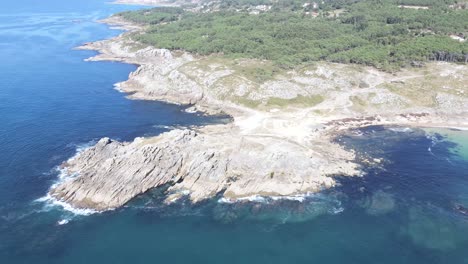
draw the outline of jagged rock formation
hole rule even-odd
[[[114,39],[89,43],[80,48],[101,51],[91,61],[108,60],[125,62],[139,65],[138,69],[129,75],[129,80],[115,85],[119,90],[129,93],[130,98],[164,101],[181,104],[189,104],[208,113],[226,112],[235,119],[231,125],[208,126],[197,130],[176,130],[151,138],[139,138],[132,142],[122,143],[105,138],[65,164],[69,174],[75,176],[49,190],[51,195],[76,207],[104,210],[121,206],[137,195],[169,182],[168,201],[187,194],[194,203],[221,193],[227,198],[238,198],[253,195],[266,195],[285,196],[317,191],[334,186],[336,182],[330,175],[359,175],[353,153],[332,142],[331,137],[336,131],[366,125],[387,124],[468,127],[468,75],[467,66],[436,63],[417,69],[390,74],[368,67],[323,63],[300,69],[280,73],[260,83],[242,73],[251,71],[253,67],[263,67],[263,61],[238,60],[234,63],[213,57],[199,57],[186,53],[146,47],[134,42],[124,34]],[[139,26],[113,20],[112,22],[130,30],[138,30]]]
[[[228,129],[227,125],[207,127],[201,133],[190,130],[174,130],[151,139],[137,138],[134,142],[123,143],[104,138],[95,145],[69,161],[66,165],[70,174],[78,174],[80,176],[67,180],[50,191],[52,195],[77,207],[104,210],[121,206],[137,195],[155,187],[171,183],[169,200],[185,193],[195,202],[212,197],[221,192],[228,198],[236,198],[254,195],[292,195],[318,191],[335,185],[335,181],[327,175],[341,174],[354,175],[358,174],[357,165],[352,162],[355,154],[343,150],[337,145],[323,141],[309,142],[317,145],[315,150],[278,138],[259,138],[237,135]]]

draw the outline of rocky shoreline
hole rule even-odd
[[[89,43],[79,48],[100,52],[88,61],[116,61],[139,65],[138,69],[130,75],[128,80],[115,85],[117,89],[128,94],[131,99],[157,100],[189,106],[206,114],[225,113],[233,117],[233,123],[225,125],[213,125],[192,129],[178,129],[150,138],[138,138],[131,142],[119,142],[106,138],[63,164],[69,174],[78,175],[52,187],[50,195],[75,207],[107,210],[122,206],[136,196],[156,187],[169,184],[167,203],[187,195],[194,203],[220,194],[227,199],[233,200],[254,195],[271,196],[288,196],[320,191],[337,185],[333,175],[357,176],[361,174],[353,152],[333,142],[334,135],[353,127],[393,124],[413,126],[441,126],[468,127],[468,88],[463,85],[468,79],[465,65],[431,64],[427,70],[434,71],[435,81],[445,80],[443,85],[455,85],[434,90],[430,104],[420,99],[424,96],[412,95],[401,89],[425,79],[424,75],[407,70],[396,74],[383,73],[371,68],[322,63],[308,70],[285,72],[271,80],[258,83],[239,73],[239,67],[250,67],[249,60],[236,61],[235,65],[227,65],[221,60],[175,51],[146,47],[131,40],[128,32],[113,39]],[[103,22],[135,32],[141,31],[142,27],[114,17]],[[321,100],[307,101],[320,96]]]
[[[204,127],[200,131],[188,130],[174,130],[153,138],[138,138],[131,142],[122,143],[105,138],[66,164],[68,173],[79,173],[78,177],[59,185],[51,191],[52,195],[79,208],[89,208],[104,210],[122,206],[132,198],[153,188],[167,184],[172,184],[168,191],[168,203],[186,194],[194,203],[222,193],[225,198],[233,199],[255,195],[289,196],[318,191],[335,186],[335,180],[326,176],[338,174],[358,175],[359,171],[354,161],[354,153],[345,151],[339,145],[324,142],[314,150],[307,149],[292,142],[264,137],[237,136],[227,125]]]

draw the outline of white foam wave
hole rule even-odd
[[[356,136],[359,136],[360,137],[364,135],[364,133],[358,130],[354,131],[353,130],[353,134]]]
[[[342,207],[336,207],[332,208],[330,213],[335,214],[339,214],[344,211],[344,208]]]
[[[152,127],[157,128],[164,129],[173,130],[178,128],[176,126],[160,125],[155,125]]]
[[[429,148],[427,149],[430,154],[434,156],[436,155],[432,152],[432,148],[431,147],[427,147]]]
[[[56,223],[59,225],[64,225],[69,223],[70,221],[70,219],[63,219],[61,220],[60,220]]]
[[[186,113],[195,113],[198,111],[194,108],[188,108],[184,110]]]
[[[50,189],[52,189],[54,188],[65,181],[66,181],[73,178],[77,176],[77,173],[68,173],[70,172],[66,169],[68,168],[63,168],[59,166],[55,167],[54,167],[52,171],[55,173],[57,173],[57,180],[51,185]],[[70,160],[69,158],[68,162]]]
[[[238,202],[246,201],[260,203],[268,203],[271,201],[289,200],[301,202],[304,202],[307,198],[312,197],[318,195],[314,193],[307,193],[303,194],[286,196],[266,196],[254,195],[245,197],[235,198],[229,198],[223,197],[218,200],[218,203],[226,203],[230,204]]]
[[[77,154],[78,154],[89,148],[93,146],[97,143],[97,140],[92,140],[86,143],[78,144],[76,146],[76,150]]]
[[[426,134],[426,138],[430,140],[431,142],[431,146],[427,148],[428,152],[430,152],[433,156],[437,156],[433,153],[432,148],[432,147],[436,146],[440,141],[441,143],[441,140],[437,138],[438,137],[434,134]]]
[[[414,131],[411,128],[407,127],[393,127],[388,129],[395,132],[406,133]]]
[[[270,197],[271,199],[275,201],[282,200],[292,200],[300,202],[303,202],[309,195],[297,195],[293,196],[274,196]]]
[[[434,146],[441,141],[435,134],[426,134],[426,138],[430,140],[431,140],[431,145]]]
[[[97,143],[97,139],[96,141],[95,139],[85,143],[73,144],[72,146],[76,147],[75,148],[75,154],[70,158],[66,161],[71,161],[73,160],[80,154],[86,150],[93,146]]]
[[[56,208],[60,208],[64,210],[72,213],[75,215],[81,215],[85,216],[101,212],[91,209],[87,209],[75,208],[69,204],[65,202],[59,200],[53,197],[49,194],[45,196],[37,199],[34,201],[37,202],[44,203],[44,211],[48,211],[52,210]]]
[[[253,196],[244,197],[232,199],[233,198],[227,198],[223,197],[218,200],[218,203],[225,203],[230,204],[238,202],[246,201],[253,202],[261,203],[265,203],[267,202],[265,198],[266,197],[258,196],[260,195],[255,195]]]
[[[42,211],[49,211],[54,209],[58,207],[75,215],[89,215],[100,212],[95,210],[89,209],[83,209],[75,208],[69,204],[65,202],[59,200],[53,197],[49,193],[43,197],[37,199],[33,202],[45,203],[44,204]],[[68,172],[67,168],[57,166],[51,171],[55,171],[57,174],[57,180],[51,185],[50,190],[67,180],[74,178],[77,174],[73,174]],[[79,154],[96,144],[96,140],[93,140],[86,143],[73,145],[76,147],[76,153],[66,161],[69,162],[76,158]]]

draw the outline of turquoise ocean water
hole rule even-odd
[[[100,0],[40,1],[21,0],[2,4],[0,8],[0,182],[0,263],[285,263],[468,263],[468,214],[468,167],[468,132],[443,129],[425,131],[416,129],[372,127],[351,131],[336,141],[385,161],[377,166],[366,166],[366,176],[359,178],[340,178],[340,187],[305,198],[301,201],[292,200],[252,202],[237,204],[224,204],[215,199],[195,205],[185,201],[169,206],[161,206],[161,190],[156,190],[139,197],[123,208],[102,214],[79,215],[37,200],[45,195],[58,176],[56,167],[81,149],[106,136],[122,140],[130,140],[138,136],[155,135],[176,126],[188,126],[225,121],[221,118],[184,113],[182,107],[161,103],[129,100],[112,88],[114,83],[125,79],[136,66],[109,62],[83,62],[95,52],[72,50],[82,43],[111,37],[120,33],[94,21],[116,12],[140,7],[112,5]]]

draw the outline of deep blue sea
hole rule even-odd
[[[138,136],[155,135],[174,127],[226,122],[225,118],[185,113],[182,107],[163,103],[129,100],[113,88],[114,83],[125,80],[135,66],[108,62],[84,62],[93,52],[72,49],[86,42],[107,38],[120,33],[94,21],[117,12],[141,7],[108,4],[103,0],[19,0],[2,3],[0,12],[0,263],[70,264],[77,263],[370,263],[410,263],[414,264],[445,263],[468,263],[468,132],[445,129],[425,131],[416,129],[373,127],[352,131],[337,138],[337,142],[357,150],[367,174],[358,178],[340,178],[340,187],[306,198],[302,201],[271,201],[230,204],[219,203],[216,199],[195,205],[185,201],[169,206],[161,206],[162,190],[155,190],[139,197],[123,208],[110,212],[88,215],[77,215],[62,208],[38,201],[58,178],[57,166],[103,136],[129,141]],[[364,161],[369,155],[383,161],[371,166]]]

